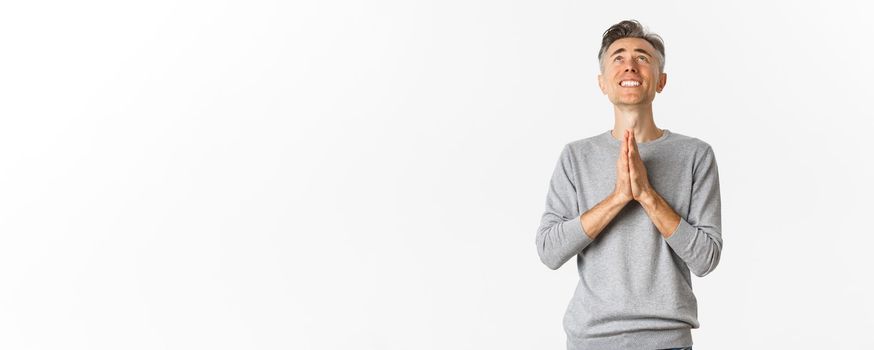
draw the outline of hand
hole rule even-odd
[[[628,139],[629,131],[625,129],[619,156],[617,160],[617,171],[616,182],[613,195],[623,203],[627,203],[634,199],[629,169],[628,147],[629,147]]]
[[[640,157],[633,131],[626,130],[625,147],[628,151],[627,157],[631,190],[633,199],[641,202],[645,197],[649,195],[652,189],[648,178],[647,171]]]

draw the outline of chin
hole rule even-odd
[[[641,98],[636,98],[634,99],[619,99],[619,103],[617,104],[626,105],[639,105],[647,103]]]

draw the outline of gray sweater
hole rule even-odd
[[[709,273],[718,265],[722,247],[719,181],[715,156],[709,144],[701,140],[664,129],[662,137],[638,145],[640,156],[644,163],[652,186],[682,219],[670,238],[664,239],[638,202],[630,201],[593,241],[587,236],[580,221],[580,215],[604,199],[614,190],[616,177],[616,162],[620,149],[620,141],[612,137],[610,130],[599,135],[571,142],[564,146],[549,184],[544,212],[536,235],[537,251],[542,262],[551,269],[557,269],[574,256],[580,278],[563,319],[568,349],[656,349],[692,346],[691,328],[698,328],[697,303],[692,287],[690,271],[701,278]]]

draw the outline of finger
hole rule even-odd
[[[634,131],[628,129],[628,173],[636,173],[634,170],[637,163],[638,156],[636,150],[636,143],[634,140]]]
[[[627,150],[627,144],[625,141],[627,138],[627,133],[623,132],[622,141],[620,147],[620,151],[617,158],[617,166],[621,169],[627,169],[627,156],[626,158]]]
[[[629,155],[629,159],[631,157],[634,141],[634,135],[632,131],[630,130],[625,131],[627,132],[629,136],[627,138],[626,144],[627,151]]]
[[[627,154],[627,145],[628,147],[627,140],[628,136],[627,131],[623,133],[623,140],[620,151],[620,154],[624,155]]]
[[[638,150],[636,140],[633,133],[631,133],[631,135],[629,143],[629,154],[633,156],[632,157],[638,154]]]
[[[622,154],[622,170],[628,173],[628,169],[631,165],[628,161],[628,155],[626,154]]]

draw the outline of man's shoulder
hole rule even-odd
[[[671,131],[671,137],[668,143],[669,143],[672,148],[680,148],[695,151],[697,152],[695,153],[707,151],[712,148],[710,144],[701,138],[690,136],[689,135],[673,131]]]
[[[605,131],[588,137],[572,140],[565,144],[565,149],[576,150],[583,150],[590,149],[594,147],[606,145],[609,140],[607,137],[613,137],[608,135],[609,131]]]

